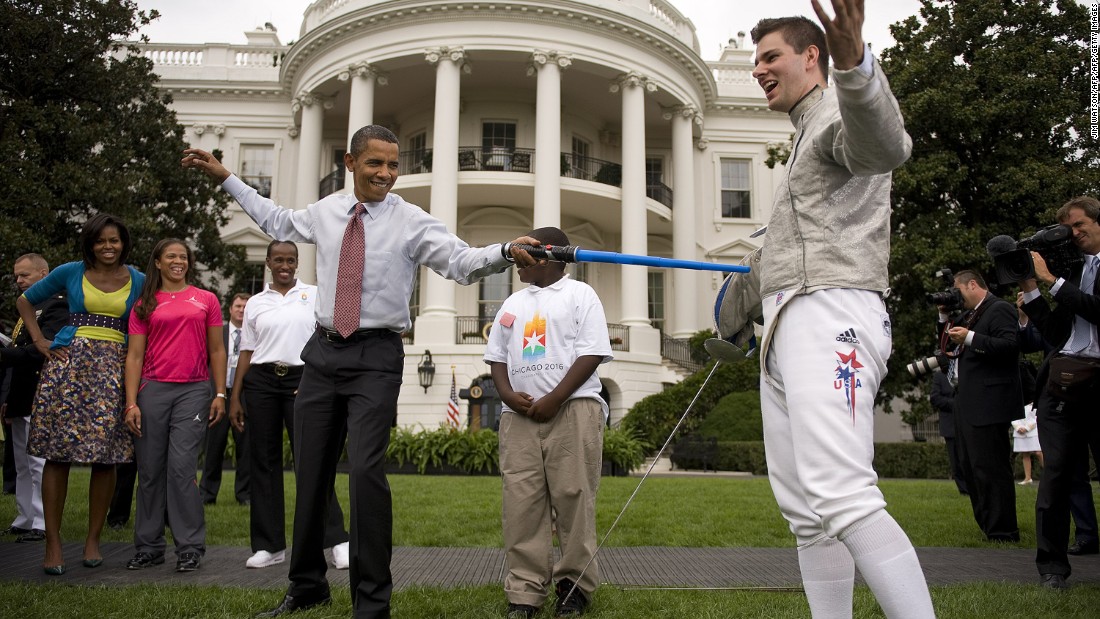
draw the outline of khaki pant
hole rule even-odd
[[[508,570],[503,584],[509,603],[540,606],[547,598],[551,583],[566,579],[576,582],[589,599],[599,583],[596,561],[592,561],[578,583],[578,577],[596,551],[595,500],[601,476],[604,417],[599,401],[588,398],[568,400],[552,420],[542,424],[511,412],[505,413],[500,422],[500,463],[503,481],[503,532]],[[555,565],[551,525],[555,525],[561,548],[561,558]]]

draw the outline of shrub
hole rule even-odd
[[[714,407],[699,424],[696,432],[698,436],[715,438],[720,441],[763,441],[763,434],[759,391],[741,391],[728,394],[720,399]]]
[[[396,428],[392,429],[386,456],[388,462],[399,467],[411,462],[420,474],[447,467],[453,467],[464,473],[493,473],[499,471],[499,437],[495,431],[487,429],[472,432],[445,427],[430,431]],[[627,471],[637,469],[645,459],[643,445],[626,430],[610,428],[605,430],[603,444],[603,459]]]
[[[639,468],[645,460],[645,455],[642,443],[634,437],[629,430],[618,428],[605,428],[603,442],[603,462],[610,462],[628,472]]]
[[[714,364],[709,364],[703,369],[663,391],[644,398],[634,405],[621,423],[621,427],[632,432],[635,437],[642,441],[647,451],[653,451],[663,444],[710,372]],[[732,392],[757,392],[759,387],[759,365],[755,357],[736,363],[724,363],[718,368],[705,389],[700,393],[694,408],[679,432],[681,436],[692,434],[721,398]]]

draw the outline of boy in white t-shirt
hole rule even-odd
[[[490,333],[484,360],[490,365],[493,379],[504,404],[499,431],[500,461],[503,483],[503,531],[508,568],[504,582],[509,618],[526,619],[534,616],[549,594],[549,585],[554,582],[557,599],[556,616],[573,616],[583,614],[598,583],[598,572],[593,558],[597,545],[595,525],[595,500],[602,468],[602,436],[608,410],[595,369],[613,358],[602,303],[589,285],[567,278],[564,263],[540,260],[536,265],[517,269],[521,280],[531,286],[513,294],[502,304]],[[534,230],[529,235],[545,245],[568,245],[568,238],[559,228],[550,227]],[[556,524],[562,556],[552,567],[552,524]]]

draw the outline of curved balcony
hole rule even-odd
[[[516,148],[459,146],[458,171],[497,171],[523,173],[533,173],[536,153],[534,149]],[[619,163],[562,152],[560,156],[560,176],[567,178],[580,179],[616,187],[621,187],[622,168]],[[399,168],[403,175],[428,173],[432,171],[433,149],[400,152]],[[657,181],[649,181],[646,187],[646,196],[672,209],[673,193],[671,188]],[[321,197],[339,189],[343,188],[343,170],[339,169],[323,179]]]

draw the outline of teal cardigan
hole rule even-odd
[[[23,295],[32,305],[36,305],[46,299],[62,291],[67,293],[70,314],[89,313],[85,307],[82,281],[85,271],[85,264],[81,261],[67,263],[54,269],[44,278],[29,288]],[[140,296],[146,276],[133,267],[127,265],[131,279],[131,290],[126,303],[126,309],[121,318],[124,324],[128,324],[128,320],[131,309]],[[69,325],[62,328],[54,338],[51,349],[69,346],[78,327]]]

